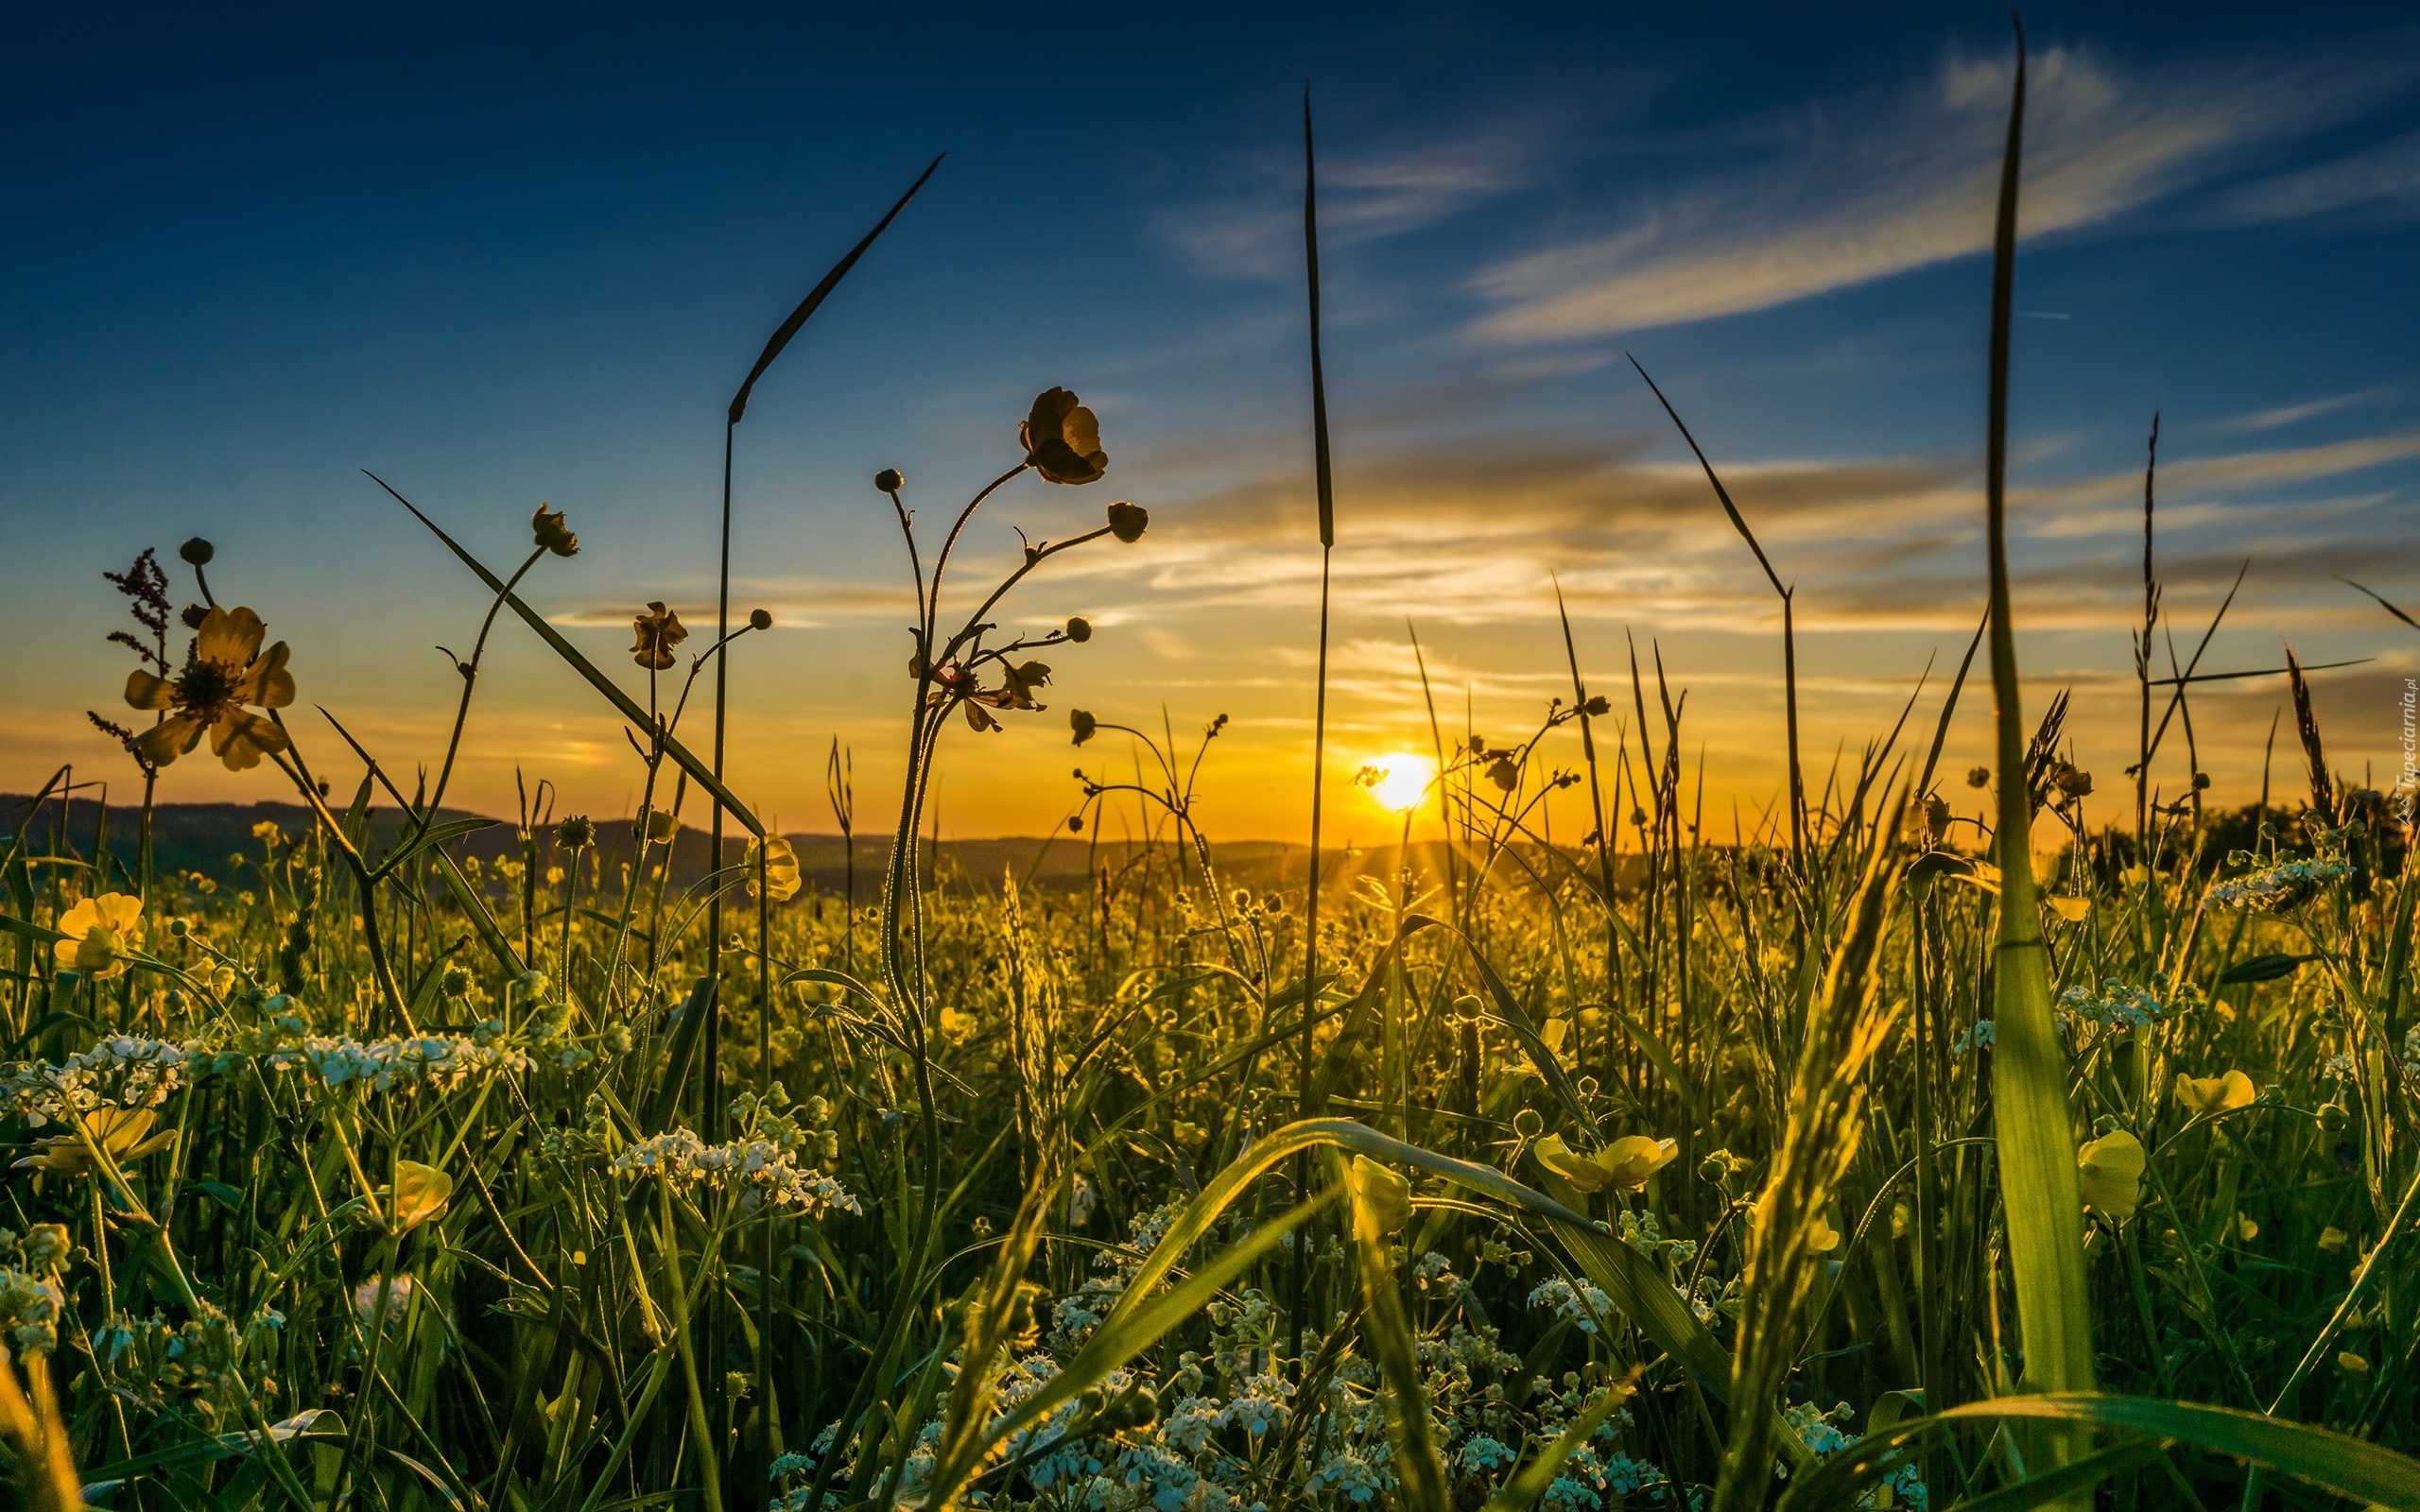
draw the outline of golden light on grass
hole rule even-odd
[[[1406,752],[1396,752],[1376,758],[1363,766],[1356,782],[1378,806],[1392,814],[1405,814],[1418,807],[1426,796],[1437,772],[1436,764],[1430,757]]]

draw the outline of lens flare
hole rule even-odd
[[[1356,780],[1375,804],[1392,813],[1403,814],[1421,804],[1436,773],[1436,765],[1430,758],[1411,753],[1399,752],[1383,756],[1364,765]]]

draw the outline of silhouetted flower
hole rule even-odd
[[[749,628],[760,631],[771,628],[773,622],[773,618],[769,610],[759,608],[751,610],[748,619]]]
[[[1125,501],[1110,505],[1106,512],[1107,524],[1113,534],[1122,542],[1132,543],[1139,540],[1145,532],[1149,522],[1148,510]]]
[[[1089,622],[1081,617],[1072,617],[1066,622],[1065,630],[1066,638],[1071,642],[1080,644],[1089,641],[1093,632]]]
[[[568,558],[575,555],[579,549],[577,535],[567,527],[564,512],[559,511],[550,512],[543,503],[531,517],[534,544],[560,557]]]
[[[874,475],[873,483],[877,490],[886,493],[897,493],[904,486],[904,477],[898,469],[884,469]]]
[[[1097,731],[1097,722],[1095,716],[1089,712],[1079,709],[1070,712],[1070,723],[1073,733],[1073,744],[1080,747],[1093,737]]]
[[[1098,481],[1106,472],[1106,454],[1100,445],[1097,417],[1071,391],[1055,387],[1036,397],[1028,419],[1020,427],[1020,439],[1028,453],[1027,460],[1048,482],[1078,485]]]
[[[182,670],[171,680],[139,669],[130,674],[125,692],[126,702],[136,709],[171,712],[166,719],[136,739],[135,753],[151,766],[164,766],[196,747],[206,730],[212,735],[212,749],[230,770],[245,770],[257,765],[262,754],[285,751],[290,743],[285,731],[268,720],[246,712],[245,704],[274,710],[293,703],[295,683],[285,669],[289,650],[283,641],[260,651],[266,626],[250,608],[210,610],[201,623]]]
[[[658,671],[671,668],[676,662],[675,647],[687,638],[688,633],[679,621],[676,613],[660,601],[649,601],[647,611],[634,617],[635,641],[631,652],[639,666]]]

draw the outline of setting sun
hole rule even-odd
[[[1380,757],[1364,765],[1357,780],[1374,802],[1391,813],[1403,814],[1421,804],[1436,773],[1436,765],[1428,756],[1399,752]]]

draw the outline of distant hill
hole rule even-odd
[[[1173,865],[1176,852],[1165,840],[1153,847],[1065,833],[1052,838],[1026,837],[942,840],[937,849],[944,874],[981,886],[995,885],[1005,876],[1060,889],[1083,885],[1094,865],[1106,864],[1113,871],[1146,861],[1147,852]],[[312,811],[297,802],[157,804],[152,816],[154,865],[163,871],[196,871],[224,879],[238,855],[255,859],[262,853],[254,827],[270,822],[290,837],[307,835],[318,821]],[[102,840],[122,868],[135,861],[137,810],[79,798],[45,801],[28,834],[35,853],[62,851],[90,860]],[[816,889],[837,894],[848,885],[852,849],[859,900],[876,898],[890,847],[889,835],[857,835],[850,848],[835,833],[788,833],[806,879]],[[1275,886],[1302,881],[1303,847],[1265,841],[1229,841],[1216,845],[1213,861],[1235,885]],[[512,822],[501,821],[455,842],[455,852],[493,860],[520,855],[522,842]],[[700,812],[673,843],[676,883],[704,875],[710,845]],[[631,826],[628,820],[599,820],[596,846],[610,864],[631,853]],[[402,813],[389,803],[369,810],[370,832],[381,846],[392,844],[401,828]],[[26,822],[30,795],[0,794],[0,844]],[[542,863],[557,854],[550,829],[535,834]],[[735,862],[746,833],[732,823],[726,848]],[[447,809],[441,820],[482,817],[468,811]],[[919,842],[920,864],[932,866],[932,845]],[[1182,865],[1196,867],[1188,846]]]

